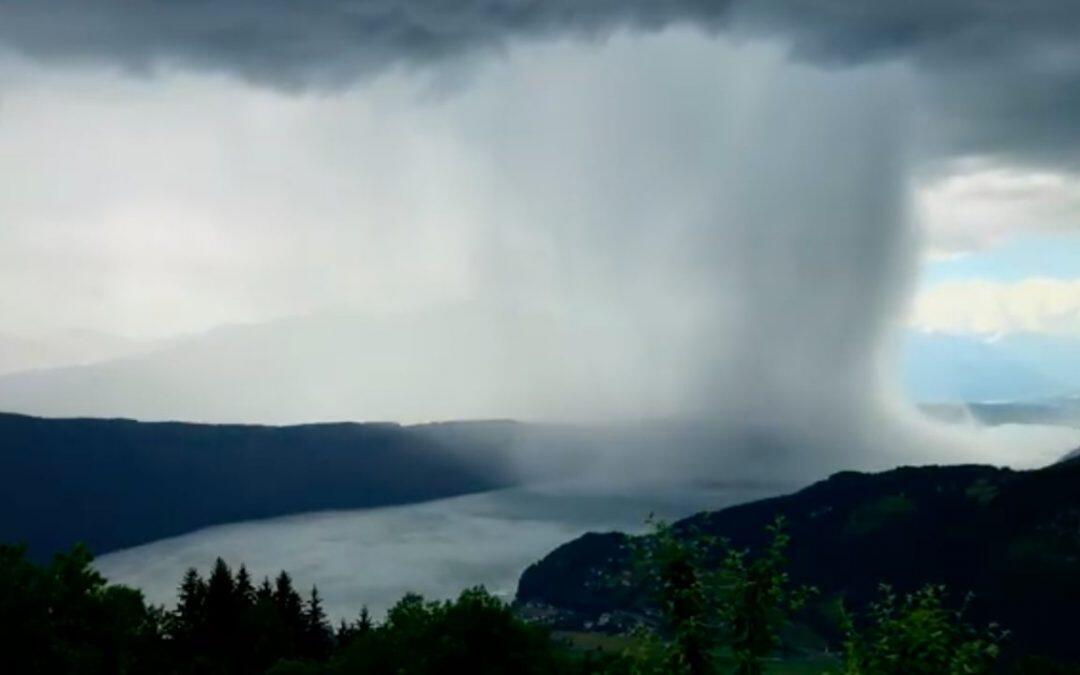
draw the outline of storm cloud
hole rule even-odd
[[[596,40],[621,32],[652,31],[674,26],[694,26],[710,33],[722,31],[735,38],[779,39],[793,57],[833,68],[880,60],[906,60],[924,75],[934,153],[1018,155],[1026,160],[1075,164],[1074,151],[1080,136],[1074,121],[1080,111],[1080,7],[1067,0],[1034,0],[1024,3],[953,0],[866,4],[857,0],[495,0],[334,0],[314,3],[301,0],[144,1],[6,0],[0,3],[0,44],[45,61],[105,63],[145,75],[176,67],[230,73],[252,82],[289,90],[338,88],[392,69],[458,62],[472,55],[505,51],[512,42],[567,37]]]
[[[302,315],[349,299],[419,310],[401,325],[425,326],[434,299],[453,308],[433,328],[403,329],[376,344],[334,342],[355,332],[329,329],[330,339],[275,329],[254,369],[288,374],[270,402],[245,408],[242,377],[222,382],[220,365],[241,347],[182,362],[161,358],[148,368],[176,397],[146,384],[146,373],[126,364],[127,398],[172,403],[208,400],[200,389],[226,392],[233,408],[204,412],[201,419],[243,416],[277,422],[326,416],[399,419],[502,415],[542,419],[692,417],[742,429],[729,436],[755,446],[808,446],[848,466],[851,455],[890,444],[893,458],[917,440],[897,412],[888,353],[916,266],[919,243],[911,225],[912,182],[946,160],[975,155],[1068,168],[1080,157],[1080,11],[1073,3],[895,2],[870,9],[856,1],[0,2],[0,43],[41,69],[103,79],[80,85],[98,96],[72,127],[64,78],[4,103],[40,139],[22,155],[37,163],[5,170],[22,188],[1,196],[29,248],[40,242],[36,224],[61,222],[111,254],[100,266],[71,250],[72,267],[92,281],[105,280],[102,293],[92,283],[71,284],[111,320],[110,305],[94,298],[131,300],[131,308],[167,307],[169,311],[127,311],[138,328],[175,320],[185,331],[245,319]],[[415,96],[415,81],[464,78],[465,86],[435,101]],[[10,269],[23,269],[25,289],[41,272],[12,246]],[[110,400],[47,389],[49,402]],[[25,197],[47,185],[82,198]],[[45,304],[7,303],[29,315]]]

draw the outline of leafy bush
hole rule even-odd
[[[506,673],[537,674],[572,672],[578,667],[577,659],[552,641],[548,633],[517,618],[506,604],[481,587],[466,590],[454,601],[430,602],[417,595],[407,595],[388,611],[385,622],[368,630],[356,633],[331,661],[324,672],[328,674],[363,673],[397,673],[402,675],[428,673],[453,673],[466,672],[478,675]]]
[[[845,614],[847,634],[845,643],[843,675],[976,675],[993,673],[1000,653],[1000,643],[1006,634],[993,624],[982,631],[965,621],[963,605],[958,611],[946,607],[946,594],[943,586],[928,585],[913,593],[899,596],[887,585],[882,585],[880,600],[870,605],[862,628],[857,627],[855,618]]]
[[[316,588],[303,600],[285,571],[255,587],[243,565],[235,574],[220,558],[205,579],[194,568],[184,574],[175,611],[147,606],[138,590],[108,584],[91,566],[91,555],[80,546],[42,566],[27,561],[24,548],[0,545],[0,651],[4,672],[85,675],[206,675],[216,673],[290,675],[439,675],[465,672],[475,675],[709,675],[722,672],[757,675],[767,672],[818,673],[829,668],[817,659],[776,662],[781,632],[814,591],[791,582],[786,571],[788,538],[782,519],[769,526],[770,542],[759,552],[740,550],[692,531],[654,522],[653,534],[633,540],[634,566],[623,582],[651,592],[657,609],[621,651],[607,654],[581,650],[518,618],[509,606],[480,587],[466,590],[455,600],[436,602],[408,594],[377,624],[364,608],[356,620],[330,629]],[[880,598],[858,616],[838,610],[846,635],[837,675],[988,675],[999,670],[1003,631],[993,625],[978,630],[965,619],[965,607],[950,609],[944,587],[933,585],[903,596],[882,585]],[[1016,675],[1071,675],[1077,669],[1029,658],[1010,664]]]
[[[771,543],[758,555],[732,548],[723,542],[693,531],[677,533],[665,523],[653,522],[653,533],[634,542],[635,565],[632,573],[636,580],[653,590],[662,621],[659,632],[639,630],[637,643],[626,654],[636,673],[684,673],[688,675],[703,675],[716,671],[720,650],[730,652],[739,675],[761,675],[764,661],[779,645],[779,631],[813,592],[812,588],[792,585],[786,571],[785,551],[790,541],[782,518],[768,527]]]

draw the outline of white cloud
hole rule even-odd
[[[950,258],[965,252],[990,248],[1017,234],[1080,232],[1080,176],[1064,172],[994,164],[977,159],[950,164],[945,173],[923,181],[916,191],[916,213],[928,243],[926,254],[932,259]]]
[[[922,291],[915,300],[910,321],[913,326],[922,330],[952,333],[989,335],[1025,332],[1080,335],[1080,279],[1065,280],[1042,278],[1034,278],[1010,283],[985,280],[970,280],[943,282]]]

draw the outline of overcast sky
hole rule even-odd
[[[866,13],[861,2],[571,2],[473,1],[448,4],[401,0],[310,2],[228,0],[206,3],[37,1],[0,3],[0,330],[4,370],[104,358],[230,325],[328,313],[383,317],[439,311],[467,322],[472,317],[545,316],[563,327],[557,338],[513,324],[518,344],[502,358],[533,361],[534,376],[575,350],[574,363],[611,359],[610,379],[680,390],[669,409],[740,382],[747,397],[773,401],[794,372],[812,384],[837,371],[838,402],[875,380],[879,349],[900,326],[983,335],[1027,331],[1080,335],[1080,22],[1080,9],[1067,0],[1009,4],[956,0],[894,4]],[[544,399],[587,386],[556,385]]]

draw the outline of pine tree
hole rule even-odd
[[[253,664],[265,670],[280,658],[291,658],[296,656],[292,634],[284,624],[276,600],[275,587],[268,577],[264,578],[255,592],[255,600],[250,612],[252,638]]]
[[[238,664],[248,672],[264,672],[264,664],[256,663],[258,656],[258,644],[260,621],[256,614],[256,592],[249,573],[245,565],[241,565],[235,577],[233,599],[235,616],[232,631],[233,640],[232,649]]]
[[[300,596],[293,588],[291,578],[287,572],[281,571],[275,581],[273,599],[279,621],[292,645],[303,645],[304,631],[303,603]]]
[[[206,585],[206,607],[207,619],[218,628],[234,619],[236,604],[236,586],[230,569],[223,559],[217,557],[214,567]]]
[[[299,596],[292,586],[291,576],[285,571],[281,571],[275,580],[275,586],[273,594],[274,602],[283,618],[289,619],[294,618],[299,619],[302,615],[303,611],[302,602]]]
[[[235,583],[230,569],[223,559],[217,558],[213,569],[207,583],[206,604],[205,610],[209,652],[218,658],[228,662],[236,651],[234,634],[238,621],[238,606],[235,593]]]
[[[207,585],[194,567],[187,569],[181,583],[178,594],[178,603],[176,611],[173,632],[175,638],[193,648],[197,647],[201,641],[205,620],[205,610],[207,590]]]
[[[274,591],[269,578],[264,576],[263,580],[258,588],[255,592],[255,600],[256,604],[268,603],[272,603],[274,598]]]
[[[322,602],[316,587],[313,586],[308,600],[305,604],[303,611],[303,656],[318,660],[324,660],[328,657],[333,646],[332,630],[326,619],[326,614],[322,607]]]
[[[235,586],[231,571],[229,567],[222,558],[218,557],[215,562],[214,567],[207,583],[208,593],[208,598],[216,599],[220,598],[222,599],[232,597]]]
[[[341,645],[347,644],[353,638],[353,632],[352,625],[343,618],[341,618],[335,632],[335,639],[338,644]]]
[[[373,623],[367,606],[363,605],[361,609],[358,621],[356,623],[357,632],[361,635],[369,633],[373,628]]]
[[[250,575],[244,564],[241,564],[235,578],[234,594],[240,607],[245,610],[254,605],[256,597],[256,593],[252,583]]]
[[[355,621],[348,622],[341,618],[336,634],[336,640],[339,645],[345,645],[357,638],[370,634],[374,627],[368,608],[365,604],[361,610],[358,617]]]

